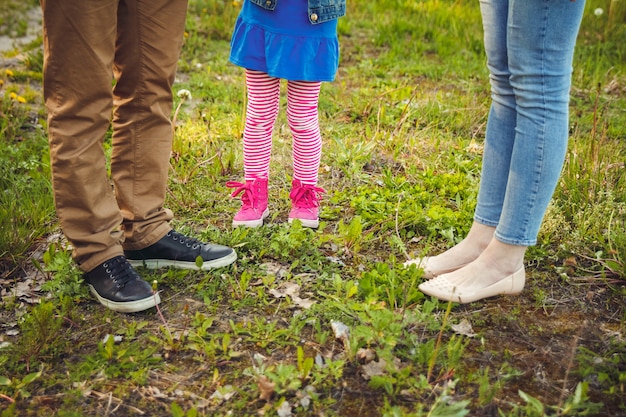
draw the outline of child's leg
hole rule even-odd
[[[318,119],[318,101],[320,92],[321,82],[288,81],[288,95],[287,118],[293,137],[293,158],[294,180],[299,180],[304,184],[313,185],[317,184],[321,153],[322,143]]]
[[[231,195],[235,197],[241,194],[241,208],[233,218],[233,226],[257,227],[262,225],[265,218],[269,215],[268,204],[268,179],[272,142],[272,132],[279,108],[280,80],[260,71],[246,70],[246,82],[248,94],[248,100],[244,134],[244,167],[245,179],[243,183],[234,181],[225,183],[227,187],[236,189]]]
[[[279,108],[280,78],[271,77],[266,73],[258,71],[246,70],[247,95],[248,99],[244,135],[244,171],[246,180],[267,179],[269,171],[272,143],[272,133],[274,124],[276,120]]]
[[[289,216],[289,223],[298,218],[305,227],[317,228],[319,224],[318,212],[320,195],[325,191],[316,186],[321,156],[321,147],[322,143],[318,119],[318,102],[321,82],[288,81],[288,95],[287,118],[293,137],[293,164],[294,174],[290,196],[292,207]]]

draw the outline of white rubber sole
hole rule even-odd
[[[172,267],[180,269],[201,270],[209,270],[222,267],[227,266],[235,262],[237,258],[237,254],[234,250],[232,253],[224,257],[213,260],[206,261],[199,267],[195,262],[159,259],[135,260],[128,259],[128,262],[134,267],[144,267],[150,269],[155,269],[167,267]]]
[[[123,302],[117,302],[109,300],[100,296],[92,285],[89,284],[90,291],[95,296],[99,303],[113,311],[125,313],[130,313],[143,311],[156,306],[161,301],[158,292],[149,297],[135,301]]]

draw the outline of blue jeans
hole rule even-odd
[[[535,245],[540,226],[562,170],[568,142],[568,109],[574,47],[584,8],[585,0],[480,0],[484,31],[484,41],[491,84],[492,100],[487,126],[481,180],[474,220],[480,224],[496,227],[495,237],[503,243],[526,246]]]

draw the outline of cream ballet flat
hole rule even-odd
[[[429,262],[431,258],[427,256],[422,258],[416,258],[406,261],[403,265],[407,267],[414,264],[419,268],[423,269],[423,278],[428,279],[432,279],[440,275],[452,272],[463,267],[469,263],[464,263],[453,267],[442,269],[437,269],[429,266]]]
[[[517,295],[521,293],[524,287],[525,281],[525,270],[523,266],[518,271],[486,287],[477,289],[472,286],[455,285],[450,282],[445,275],[440,275],[429,281],[424,282],[417,287],[425,294],[436,297],[441,300],[462,303],[462,304],[469,303],[497,295]]]

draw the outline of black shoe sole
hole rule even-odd
[[[161,301],[158,292],[148,297],[139,300],[131,301],[117,302],[101,297],[97,292],[93,286],[89,284],[89,287],[91,292],[101,304],[113,311],[125,313],[130,313],[143,311],[156,306]]]
[[[237,258],[237,254],[234,250],[232,253],[221,258],[205,261],[200,268],[196,263],[196,262],[182,261],[167,259],[151,259],[139,260],[127,259],[130,264],[134,267],[144,267],[150,269],[154,269],[166,267],[172,267],[181,269],[202,270],[208,270],[217,268],[227,266],[235,262]]]

